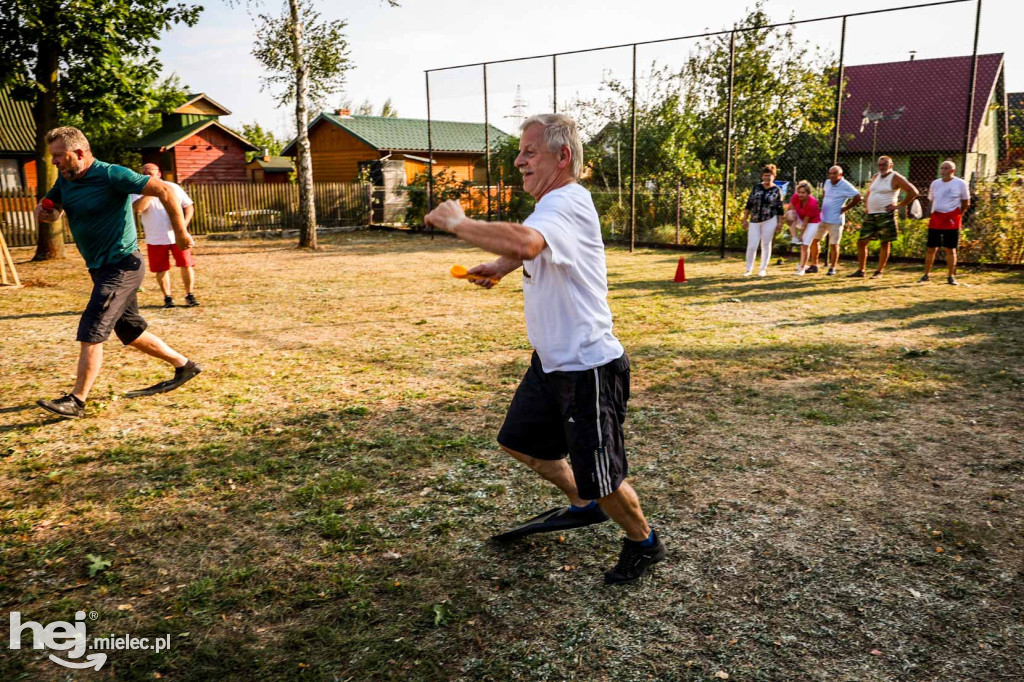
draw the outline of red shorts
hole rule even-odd
[[[170,256],[173,254],[175,265],[179,267],[193,267],[195,263],[192,253],[190,249],[183,251],[173,244],[167,245],[161,245],[147,244],[148,265],[150,271],[156,273],[166,271],[170,269]]]
[[[958,208],[950,212],[932,212],[929,221],[929,228],[939,230],[957,230],[961,229],[961,210]]]

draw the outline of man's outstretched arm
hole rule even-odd
[[[506,222],[487,222],[467,218],[460,204],[452,199],[439,205],[424,218],[426,224],[448,232],[482,249],[507,259],[504,264],[517,263],[512,269],[520,266],[522,261],[535,259],[547,246],[545,239],[539,231],[521,224]]]

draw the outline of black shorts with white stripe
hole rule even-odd
[[[630,371],[628,358],[625,354],[609,363],[589,370],[545,373],[535,351],[531,363],[512,400],[497,439],[501,446],[538,459],[557,460],[569,456],[580,497],[584,499],[598,499],[613,493],[627,476],[628,470],[624,444],[624,424],[630,389]]]

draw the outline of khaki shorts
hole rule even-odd
[[[829,236],[830,244],[839,244],[841,240],[844,228],[842,223],[838,224],[822,222],[819,226],[816,238],[816,240],[821,240],[827,235]]]

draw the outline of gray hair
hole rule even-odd
[[[531,126],[535,124],[542,126],[544,139],[550,151],[557,153],[565,146],[569,147],[571,158],[570,172],[573,178],[578,180],[582,172],[583,162],[583,147],[576,124],[572,118],[563,114],[552,113],[554,114],[540,114],[529,117],[521,126],[521,131],[525,131]]]
[[[45,139],[46,143],[50,144],[58,140],[62,141],[68,151],[80,150],[87,151],[91,151],[90,145],[86,137],[82,131],[77,128],[70,126],[63,126],[51,130],[46,134]]]
[[[940,164],[940,168],[947,165],[951,167],[951,169],[955,171],[956,169],[956,163],[951,160],[947,159]]]

